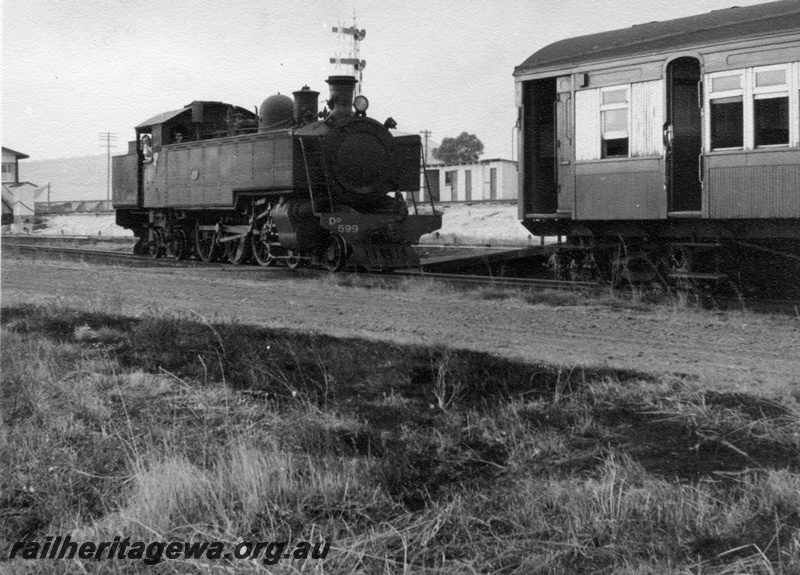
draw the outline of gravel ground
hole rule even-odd
[[[285,272],[255,268],[134,269],[103,265],[21,260],[4,257],[2,263],[2,305],[57,302],[85,309],[127,314],[180,312],[214,321],[236,321],[344,336],[473,349],[527,361],[559,365],[568,370],[583,367],[609,367],[665,376],[700,385],[769,394],[797,393],[800,389],[800,318],[737,312],[702,312],[657,306],[643,310],[601,305],[583,305],[560,307],[527,304],[520,299],[482,300],[469,295],[453,293],[433,284],[409,284],[408,289],[392,290],[343,287],[330,280],[287,279]]]

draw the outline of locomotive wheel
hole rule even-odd
[[[161,258],[165,254],[166,248],[163,241],[163,232],[159,229],[152,229],[150,233],[150,238],[147,244],[146,248],[148,256],[154,259]]]
[[[199,227],[195,229],[195,244],[198,255],[202,261],[208,263],[218,261],[224,253],[224,247],[217,242],[217,235],[215,231],[207,230],[200,230]]]
[[[272,253],[270,245],[266,242],[262,240],[260,236],[254,240],[252,246],[253,257],[260,266],[273,266],[277,263],[277,259]]]
[[[191,247],[189,243],[188,235],[185,229],[175,229],[168,244],[168,252],[174,260],[183,260],[188,258],[191,253]]]
[[[225,249],[225,253],[229,262],[235,265],[240,265],[245,263],[249,260],[252,253],[250,236],[246,235],[236,240],[232,240],[224,243]]]
[[[295,269],[299,266],[300,262],[300,257],[299,253],[289,250],[287,256],[284,261],[289,269]]]
[[[345,267],[347,256],[347,247],[344,239],[338,234],[332,234],[329,240],[325,253],[324,259],[326,268],[331,272],[337,272],[342,271]]]

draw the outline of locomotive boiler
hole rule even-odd
[[[383,123],[367,116],[368,100],[363,95],[354,96],[356,79],[350,76],[332,76],[327,80],[331,94],[324,111],[319,112],[318,92],[305,87],[289,97],[278,94],[265,99],[257,113],[222,102],[196,101],[178,110],[164,113],[135,126],[136,139],[130,143],[127,155],[113,157],[113,201],[118,225],[132,230],[137,238],[135,252],[157,257],[168,256],[178,259],[197,257],[207,262],[225,260],[238,265],[252,259],[261,265],[320,265],[333,272],[349,267],[371,270],[386,270],[416,266],[420,262],[412,247],[422,235],[440,228],[442,215],[410,213],[401,192],[417,192],[420,185],[421,137],[396,131],[391,117]]]

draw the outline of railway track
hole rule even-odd
[[[154,258],[117,251],[46,245],[38,245],[34,242],[19,243],[6,240],[2,243],[3,255],[15,255],[23,257],[44,257],[48,259],[63,259],[141,267],[197,267],[212,266],[223,267],[232,271],[240,270],[244,273],[251,273],[255,270],[262,269],[266,271],[281,270],[286,268],[262,268],[251,266],[235,266],[225,263],[209,264],[196,260],[175,260],[167,258]],[[423,272],[416,270],[400,270],[390,274],[380,273],[369,273],[359,274],[363,279],[363,283],[383,284],[407,280],[411,278],[438,281],[461,287],[481,287],[531,289],[549,289],[579,291],[599,290],[603,286],[595,282],[576,282],[540,279],[511,278],[453,274]],[[307,276],[327,276],[329,271],[304,269],[299,270]]]
[[[99,263],[132,267],[208,268],[213,267],[235,273],[268,279],[275,279],[277,274],[295,277],[325,277],[330,275],[328,271],[305,268],[290,270],[284,267],[235,266],[228,263],[207,263],[197,260],[175,260],[168,258],[152,258],[120,251],[68,247],[56,245],[36,245],[42,242],[35,240],[17,242],[15,238],[4,236],[1,249],[4,256],[35,257]],[[458,288],[496,288],[526,290],[554,290],[580,292],[589,294],[607,291],[608,285],[597,282],[579,282],[545,279],[515,278],[425,272],[417,270],[399,270],[392,273],[358,273],[358,285],[380,287],[414,279],[442,282]],[[800,301],[767,299],[763,298],[743,300],[732,298],[719,297],[714,299],[711,306],[724,309],[748,309],[754,311],[785,314],[800,317]],[[339,277],[345,277],[353,275],[346,272],[339,272]],[[73,241],[87,241],[82,237],[75,237]]]

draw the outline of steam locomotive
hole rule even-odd
[[[420,136],[400,133],[391,117],[382,123],[366,116],[368,98],[354,94],[356,79],[350,76],[331,76],[329,106],[319,113],[319,93],[306,87],[293,93],[294,99],[278,94],[265,99],[257,113],[222,102],[196,101],[180,109],[160,114],[136,126],[136,139],[129,143],[128,154],[113,157],[113,201],[118,225],[132,230],[137,238],[135,253],[182,259],[195,256],[206,262],[226,260],[239,265],[253,259],[263,267],[280,263],[292,268],[302,264],[322,266],[333,272],[349,267],[371,270],[386,270],[418,266],[419,260],[412,247],[422,235],[441,228],[441,214],[410,213],[399,191],[419,191],[421,147]]]

